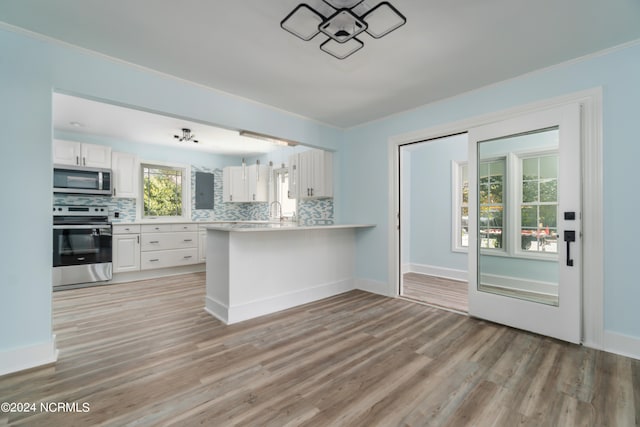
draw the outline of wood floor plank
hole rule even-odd
[[[501,426],[522,425],[632,426],[640,423],[640,361],[585,348],[404,300],[354,291],[274,314],[227,326],[203,311],[205,294],[204,273],[198,273],[117,285],[57,292],[53,296],[54,328],[60,353],[57,364],[0,377],[0,402],[89,402],[90,412],[44,412],[0,413],[0,425],[57,426],[182,426],[186,425],[247,426]]]

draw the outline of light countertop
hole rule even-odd
[[[253,232],[276,231],[316,230],[339,229],[362,228],[370,228],[376,226],[373,224],[341,224],[319,225],[301,225],[289,222],[285,222],[283,223],[240,223],[225,225],[217,225],[213,224],[206,226],[206,229],[211,230],[234,232]]]

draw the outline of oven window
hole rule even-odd
[[[53,266],[58,266],[88,264],[108,262],[112,262],[112,249],[111,234],[109,230],[93,229],[54,229],[53,256]]]

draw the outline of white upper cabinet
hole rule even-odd
[[[223,168],[223,202],[247,202],[247,192],[245,175],[243,172],[243,168],[239,166],[232,166]]]
[[[246,167],[247,171],[246,175],[247,181],[247,197],[249,202],[268,202],[269,178],[269,167],[265,165],[252,165]]]
[[[111,147],[101,145],[81,143],[72,141],[54,140],[52,154],[54,164],[73,165],[111,169]]]
[[[297,178],[297,193],[299,198],[307,199],[310,198],[329,198],[333,197],[333,153],[327,151],[314,149],[307,151],[298,154]]]
[[[80,165],[81,157],[81,143],[61,140],[54,140],[52,152],[54,164],[77,165]]]
[[[113,196],[123,198],[136,198],[138,191],[139,164],[136,156],[130,153],[116,152],[112,152],[111,156],[111,160],[113,175]]]
[[[299,158],[298,154],[294,154],[289,156],[288,163],[288,177],[289,175],[288,184],[288,195],[287,195],[289,199],[297,199],[299,196],[298,191],[299,175],[298,171],[299,163]]]
[[[239,166],[232,166],[223,168],[223,201],[228,202],[268,202],[269,167],[264,165],[250,165],[245,167]]]

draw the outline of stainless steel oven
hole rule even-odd
[[[103,206],[53,206],[53,287],[66,285],[106,281],[112,279],[112,226],[108,218],[108,209]]]

